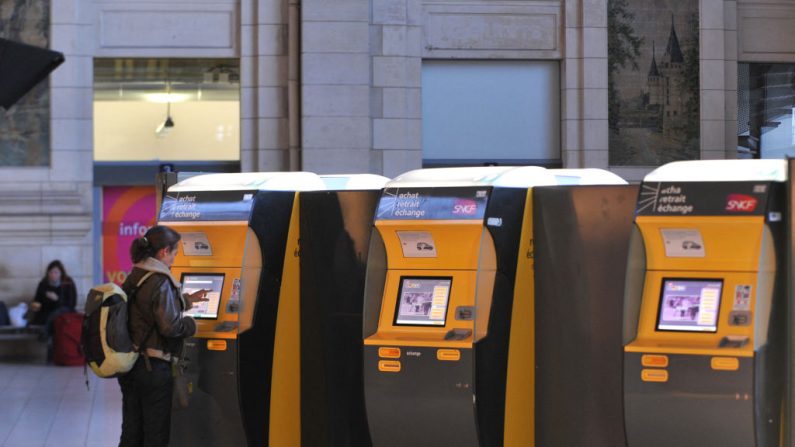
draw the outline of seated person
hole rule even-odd
[[[34,300],[30,307],[31,313],[28,324],[33,325],[46,325],[48,334],[52,335],[52,323],[56,317],[62,314],[75,311],[77,293],[74,281],[67,274],[63,265],[60,261],[56,260],[47,265],[46,276],[39,282]]]

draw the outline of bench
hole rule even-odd
[[[28,361],[33,360],[46,361],[47,351],[47,343],[46,330],[43,325],[31,325],[24,327],[0,326],[0,361]]]

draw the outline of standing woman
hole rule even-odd
[[[144,236],[133,241],[130,251],[134,267],[122,287],[131,299],[129,307],[129,328],[131,337],[136,349],[140,349],[141,356],[130,372],[120,377],[119,381],[123,397],[123,419],[120,447],[154,447],[167,446],[169,442],[173,384],[172,365],[181,353],[183,339],[190,337],[196,333],[196,323],[191,317],[182,316],[182,312],[190,308],[193,303],[205,301],[206,291],[202,290],[190,295],[181,295],[179,283],[169,271],[174,261],[181,236],[174,230],[165,226],[155,226],[148,230]],[[148,271],[153,273],[140,284],[133,295],[133,291]]]
[[[40,282],[37,288],[33,303],[31,305],[32,317],[28,323],[32,325],[46,325],[48,334],[52,334],[52,322],[58,316],[64,313],[73,312],[76,305],[76,289],[74,281],[68,276],[62,263],[58,260],[53,260],[47,267],[45,276]]]

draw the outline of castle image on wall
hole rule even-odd
[[[669,0],[641,0],[636,3],[618,0],[620,7],[627,10],[617,18],[632,21],[622,28],[623,36],[611,36],[610,41],[621,43],[621,38],[635,46],[625,44],[623,48],[608,48],[622,53],[611,57],[623,57],[624,64],[610,64],[610,162],[614,166],[654,166],[677,160],[699,158],[699,130],[698,33],[697,4],[692,12],[692,2]],[[665,42],[664,48],[657,42]]]
[[[680,118],[685,114],[685,106],[690,96],[688,90],[684,86],[685,68],[684,59],[676,32],[673,16],[671,22],[671,31],[666,48],[659,65],[656,61],[654,41],[652,45],[652,60],[648,75],[647,88],[645,94],[645,102],[648,109],[656,113],[660,124],[660,130],[665,135],[675,139],[682,135],[677,135]]]

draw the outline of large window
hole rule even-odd
[[[240,117],[239,62],[235,59],[96,59],[94,65],[94,159],[99,162],[179,161],[238,161],[240,154],[239,131]]]
[[[490,163],[507,164],[538,164],[554,166],[560,164],[560,111],[559,66],[558,62],[534,61],[477,61],[425,60],[422,69],[423,157],[425,165],[457,165]]]
[[[753,158],[781,158],[795,155],[795,64],[740,63],[738,67],[738,152],[740,157]]]

